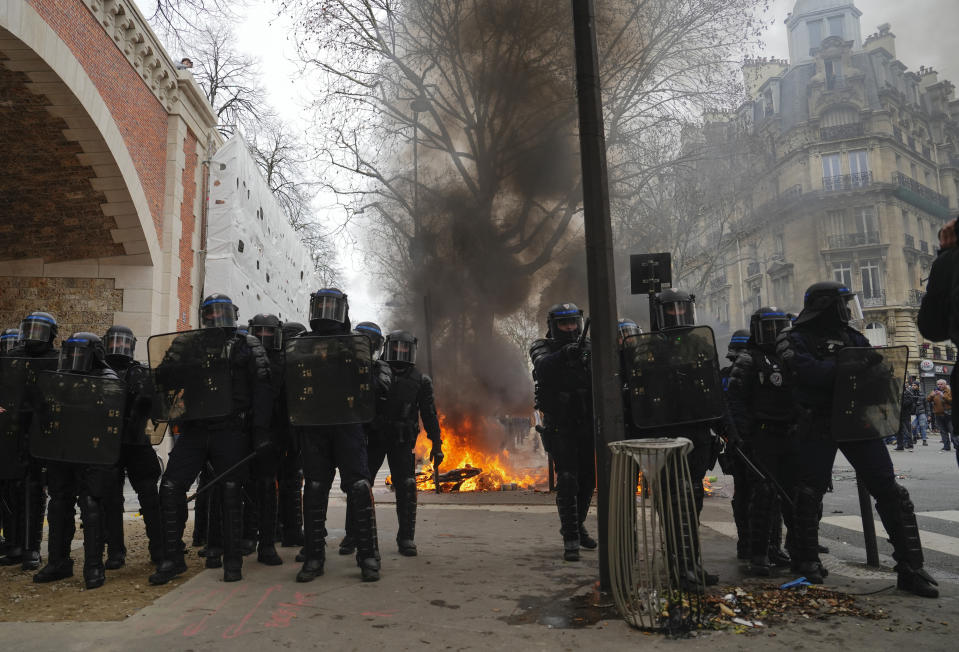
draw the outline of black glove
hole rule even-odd
[[[431,461],[437,466],[441,465],[445,457],[442,451],[442,442],[434,442],[429,455]]]

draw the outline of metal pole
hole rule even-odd
[[[583,190],[583,197],[590,315],[593,323],[592,356],[592,382],[598,494],[597,507],[599,542],[600,590],[610,590],[610,573],[608,553],[609,483],[611,467],[611,456],[607,443],[623,438],[624,429],[622,400],[620,394],[619,362],[616,344],[616,325],[617,315],[607,174],[606,151],[593,5],[593,0],[572,0]]]
[[[865,545],[867,556],[867,565],[873,567],[880,567],[877,541],[871,501],[870,496],[857,472],[856,477]]]

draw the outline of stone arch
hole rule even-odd
[[[21,99],[46,110],[51,120],[42,126],[49,131],[58,121],[67,127],[62,130],[63,140],[74,144],[75,160],[62,160],[62,165],[77,174],[87,174],[93,192],[98,194],[105,225],[114,222],[105,235],[110,239],[103,247],[79,248],[80,258],[125,258],[121,263],[151,266],[161,264],[161,250],[157,226],[160,216],[153,215],[136,168],[119,129],[106,103],[72,51],[36,11],[28,3],[5,3],[6,7],[0,11],[0,65],[8,84],[21,84],[34,98],[21,93]],[[60,254],[54,253],[48,260],[71,260],[69,253],[58,247]],[[80,189],[73,187],[71,199],[77,200]],[[68,153],[71,147],[60,147],[60,153]],[[11,258],[0,250],[0,260]],[[87,204],[97,199],[90,195]],[[75,219],[64,215],[65,220]]]

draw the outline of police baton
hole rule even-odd
[[[198,489],[195,493],[188,497],[186,502],[188,503],[194,500],[202,493],[213,487],[220,482],[226,477],[239,468],[250,461],[259,454],[260,450],[254,450],[254,451],[219,475],[214,478]]]
[[[774,486],[777,492],[786,503],[793,509],[795,509],[795,504],[792,498],[771,474],[755,462],[748,457],[741,447],[737,446],[732,447],[738,455],[758,478],[763,481],[768,481]]]

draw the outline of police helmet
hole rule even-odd
[[[113,325],[106,331],[104,345],[106,357],[108,361],[116,363],[128,362],[133,359],[137,340],[132,330],[126,326],[120,325]]]
[[[812,285],[805,291],[803,309],[794,322],[796,326],[821,318],[828,324],[843,325],[862,322],[862,310],[855,292],[839,282],[833,281],[823,281]]]
[[[583,331],[584,325],[583,311],[572,303],[555,304],[548,310],[547,323],[548,328],[547,337],[557,340],[565,340],[574,341],[578,340]]]
[[[4,330],[0,336],[0,354],[10,351],[16,344],[19,339],[20,332],[19,329],[13,328],[9,328]]]
[[[415,364],[417,340],[412,334],[406,331],[398,330],[390,332],[386,337],[384,345],[383,360],[393,365],[410,365]]]
[[[384,339],[381,328],[375,322],[366,321],[358,323],[354,328],[354,332],[358,334],[365,335],[371,340],[372,345],[372,349],[374,356],[380,351],[384,343]]]
[[[638,326],[634,320],[627,318],[618,319],[617,328],[617,336],[618,344],[621,349],[626,340],[631,336],[642,334],[642,329]]]
[[[260,313],[256,315],[249,320],[249,332],[260,340],[265,349],[270,350],[281,350],[283,342],[283,332],[282,323],[276,315]]]
[[[308,329],[302,324],[298,322],[284,322],[282,325],[282,331],[283,341],[286,341],[307,332]]]
[[[753,313],[750,320],[750,334],[754,343],[760,346],[770,347],[775,345],[776,339],[780,332],[791,325],[790,315],[773,306],[763,306]]]
[[[87,373],[96,368],[102,368],[106,367],[104,346],[99,336],[89,332],[76,332],[63,342],[60,353],[58,367],[58,371],[69,372]]]
[[[661,330],[684,327],[690,327],[695,325],[695,296],[681,290],[670,288],[659,292],[656,296],[652,318],[654,330]]]
[[[19,342],[25,343],[48,344],[52,344],[58,333],[58,326],[56,320],[50,313],[40,311],[36,311],[31,313],[21,321],[19,332]]]
[[[206,328],[214,328],[218,327],[229,328],[236,328],[239,310],[233,303],[231,298],[224,294],[212,294],[205,298],[200,305],[200,319],[201,327]]]
[[[323,288],[311,294],[309,312],[310,327],[316,330],[338,324],[342,325],[347,323],[348,305],[347,295],[337,288]]]

